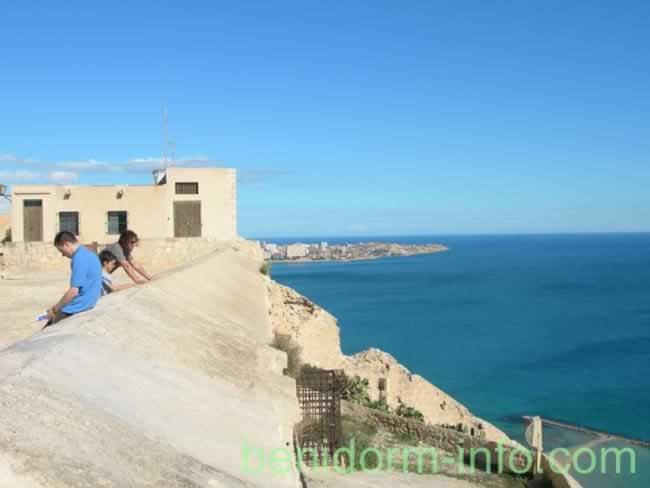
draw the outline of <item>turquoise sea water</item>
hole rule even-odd
[[[493,422],[514,436],[521,435],[520,415],[539,415],[650,441],[650,234],[375,237],[327,239],[331,242],[385,241],[406,243],[439,242],[449,246],[450,251],[427,255],[342,263],[273,264],[273,278],[303,293],[339,318],[343,352],[349,354],[374,346],[389,352],[413,372],[420,374],[468,406],[474,413]],[[595,486],[650,486],[650,477],[636,475],[632,480],[611,479]],[[641,449],[640,460],[649,462],[648,450]],[[297,241],[297,239],[268,239],[273,242]],[[317,242],[321,240],[303,238],[303,242]]]

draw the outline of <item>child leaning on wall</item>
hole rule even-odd
[[[111,274],[117,265],[117,258],[113,253],[107,250],[103,250],[98,256],[102,266],[102,286],[101,295],[104,296],[110,293],[115,292],[133,287],[136,284],[113,285]]]

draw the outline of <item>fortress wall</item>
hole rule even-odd
[[[497,443],[461,433],[455,430],[431,425],[411,419],[385,413],[347,402],[342,402],[342,413],[349,415],[394,434],[408,434],[424,444],[445,453],[458,456],[458,449],[462,448],[465,454],[469,454],[473,448],[478,453],[478,449],[486,449],[490,454],[490,461],[496,465],[498,461]],[[523,451],[519,451],[516,446],[511,445],[507,446],[503,442],[503,469],[507,472],[512,472],[511,467],[521,472],[525,471],[529,463]],[[478,455],[474,458],[477,462],[482,459]],[[497,472],[498,466],[492,471]]]
[[[486,449],[490,454],[490,459],[493,464],[492,472],[497,472],[499,456],[496,443],[482,438],[472,437],[454,430],[426,424],[415,420],[388,414],[351,403],[342,401],[342,411],[343,415],[349,415],[394,434],[408,434],[424,444],[435,448],[443,452],[454,454],[458,453],[458,448],[462,447],[467,454],[473,448],[477,454],[479,449]],[[552,488],[583,488],[571,475],[561,473],[563,467],[555,464],[555,468],[551,469],[551,461],[548,456],[542,455],[542,469],[545,477],[551,484]],[[519,474],[529,465],[531,465],[528,474],[532,475],[532,465],[529,460],[517,446],[507,447],[504,443],[502,458],[504,471],[511,471],[511,466],[515,468]],[[478,455],[474,458],[478,461],[484,459]],[[530,459],[535,460],[534,453]]]
[[[39,488],[70,488],[90,486],[194,487],[210,486],[299,488],[300,484],[296,472],[275,475],[248,470],[244,450],[247,445],[253,453],[250,465],[257,467],[258,452],[267,453],[291,444],[293,427],[300,417],[293,380],[281,374],[287,356],[267,345],[272,335],[266,293],[268,279],[258,271],[261,261],[251,259],[245,250],[214,252],[189,265],[167,272],[148,285],[102,297],[95,309],[70,318],[0,352],[0,485]]]
[[[255,259],[262,259],[261,251],[258,244],[254,241],[239,240],[233,241],[219,241],[202,238],[188,238],[178,239],[171,238],[167,239],[142,239],[134,253],[135,259],[142,263],[146,269],[157,272],[177,267],[216,250],[235,249],[245,253]],[[0,248],[0,266],[4,265],[5,270],[17,272],[32,271],[68,271],[70,264],[69,260],[61,256],[52,243],[47,242],[9,243]],[[99,243],[99,251],[105,246],[111,243]]]

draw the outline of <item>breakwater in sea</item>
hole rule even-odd
[[[589,428],[589,427],[579,425],[552,419],[541,417],[542,423],[548,425],[586,434],[607,438],[607,440],[617,441],[621,441],[641,447],[650,448],[650,442],[625,436],[618,434],[605,432]],[[532,419],[532,417],[526,416],[521,417],[528,421]]]

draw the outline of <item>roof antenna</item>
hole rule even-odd
[[[4,197],[6,199],[11,202],[11,198],[10,196],[7,192],[7,186],[3,184],[0,184],[0,197]]]

